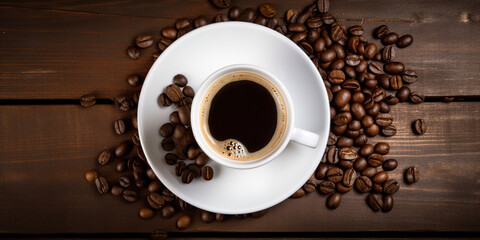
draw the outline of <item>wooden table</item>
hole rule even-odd
[[[295,237],[313,234],[320,236],[386,236],[392,232],[394,236],[426,235],[432,232],[447,232],[436,235],[457,237],[480,233],[480,221],[480,1],[446,1],[342,0],[332,1],[329,12],[347,26],[362,24],[368,33],[383,23],[400,34],[412,34],[415,40],[413,45],[400,51],[398,59],[419,73],[419,81],[411,86],[412,90],[426,94],[426,102],[419,105],[405,103],[394,106],[391,110],[399,133],[392,138],[375,137],[371,142],[386,141],[392,146],[389,157],[399,159],[399,166],[390,176],[400,180],[401,189],[395,196],[395,208],[389,213],[375,213],[364,204],[366,196],[353,191],[345,195],[338,210],[327,210],[324,196],[313,192],[300,199],[289,199],[274,207],[262,218],[237,219],[233,217],[224,222],[201,223],[198,212],[194,212],[192,225],[182,232],[175,227],[175,217],[165,220],[158,216],[148,220],[138,218],[138,210],[146,204],[142,200],[130,204],[109,194],[99,195],[93,185],[84,180],[84,171],[97,167],[96,155],[130,137],[130,133],[120,137],[113,132],[113,121],[120,118],[129,118],[133,112],[118,111],[109,100],[119,94],[132,94],[140,89],[128,86],[125,78],[132,73],[145,75],[153,62],[151,55],[155,48],[144,51],[140,59],[134,62],[126,57],[125,51],[138,33],[149,32],[158,38],[161,28],[173,25],[177,18],[184,17],[192,19],[202,14],[210,18],[223,10],[217,10],[205,0],[173,1],[24,1],[4,0],[0,4],[0,237],[80,237],[147,238],[152,230],[159,228],[169,232],[170,237]],[[272,0],[280,14],[291,8],[301,9],[312,1]],[[420,169],[421,179],[417,184],[407,185],[402,180],[403,170],[413,165]],[[411,120],[425,118],[429,131],[423,136],[415,136],[410,129]],[[81,108],[78,100],[83,94],[95,94],[100,100],[93,108]],[[261,2],[250,0],[232,1],[241,7],[257,7]],[[455,96],[455,101],[447,103],[441,101],[443,96]]]

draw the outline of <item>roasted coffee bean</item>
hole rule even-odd
[[[221,14],[217,14],[214,19],[214,22],[218,23],[219,22],[225,22],[229,21],[228,16],[224,14],[220,13]]]
[[[114,98],[114,102],[117,108],[123,111],[127,111],[135,107],[135,103],[133,100],[133,98],[129,98],[124,96],[118,96]]]
[[[406,83],[413,83],[417,81],[418,80],[418,76],[416,72],[415,71],[410,69],[406,69],[403,74],[402,77],[403,81]]]
[[[158,41],[157,46],[160,49],[158,50],[164,51],[167,47],[173,43],[173,41],[169,39],[165,38],[162,38]]]
[[[140,85],[141,81],[140,77],[137,75],[129,75],[127,78],[127,83],[131,86],[136,86]]]
[[[144,162],[138,159],[135,159],[133,162],[132,168],[134,172],[139,173],[143,173],[141,174],[145,173],[145,170],[146,166]]]
[[[377,172],[372,179],[374,183],[381,184],[383,184],[388,178],[388,173],[385,171],[379,171],[381,172]]]
[[[423,103],[425,99],[425,96],[424,95],[420,93],[412,92],[409,97],[410,102],[416,104]]]
[[[397,181],[393,179],[390,179],[385,182],[384,182],[383,186],[383,190],[385,194],[389,194],[390,195],[395,193],[399,190],[400,186],[398,182]]]
[[[157,178],[157,177],[154,172],[152,168],[148,168],[146,171],[146,174],[148,178],[152,180],[156,180]]]
[[[399,89],[396,93],[396,96],[400,102],[404,102],[408,100],[410,96],[411,92],[410,88],[406,87],[408,86],[403,86],[403,87]]]
[[[352,95],[351,100],[352,102],[359,103],[363,103],[365,99],[365,97],[363,93],[361,92],[354,92]]]
[[[265,26],[267,25],[268,19],[261,15],[257,15],[255,21],[254,19],[254,23]]]
[[[207,155],[203,152],[199,154],[195,159],[195,164],[198,166],[203,166],[208,163],[209,159]]]
[[[366,115],[361,121],[362,126],[365,128],[367,128],[373,125],[374,124],[374,120],[371,116],[367,115]]]
[[[192,182],[195,177],[195,173],[194,173],[191,171],[187,169],[182,172],[181,178],[182,182],[188,184]]]
[[[194,173],[193,177],[200,177],[202,174],[201,167],[200,167],[197,165],[193,163],[191,163],[187,165],[188,170],[189,170]]]
[[[84,96],[80,97],[80,103],[82,107],[90,107],[94,105],[95,105],[96,101],[96,97],[94,95],[90,94],[86,95],[82,95]]]
[[[225,220],[226,218],[226,216],[224,214],[216,213],[215,217],[216,221],[221,222]]]
[[[335,19],[332,15],[328,13],[325,13],[320,16],[322,16],[322,20],[325,24],[329,25],[333,24],[336,20]]]
[[[335,183],[331,182],[333,181],[328,181],[327,180],[320,182],[320,184],[318,186],[318,191],[323,194],[327,195],[332,193],[335,192]]]
[[[398,164],[397,160],[393,159],[387,159],[389,160],[385,160],[383,164],[383,169],[386,171],[391,171],[397,168]]]
[[[147,197],[147,202],[151,208],[157,210],[164,206],[165,205],[165,201],[159,193],[155,192],[151,192]]]
[[[337,183],[341,181],[343,177],[343,170],[337,167],[331,167],[327,172],[327,179],[332,182]]]
[[[174,149],[175,154],[179,160],[185,160],[187,159],[186,154],[186,144],[179,142],[179,143],[175,145],[175,151]],[[182,141],[184,140],[183,138]]]
[[[139,58],[140,57],[140,53],[139,49],[134,46],[129,46],[131,47],[128,47],[126,51],[127,55],[130,59],[135,60]]]
[[[322,62],[332,62],[336,57],[336,52],[332,49],[327,49],[329,50],[325,50],[320,56],[321,61],[322,59]]]
[[[329,10],[329,0],[317,0],[316,4],[317,6],[318,11],[321,13],[327,13]]]
[[[372,61],[369,65],[369,69],[372,73],[377,74],[377,75],[382,73],[382,67],[380,63],[375,61]]]
[[[175,111],[171,113],[169,117],[170,122],[174,124],[178,124],[180,123],[180,119],[179,116],[178,111]],[[170,133],[173,133],[174,126],[172,128],[172,132]]]
[[[85,173],[85,177],[88,182],[95,182],[96,178],[98,178],[98,172],[94,170],[89,170]]]
[[[285,19],[287,23],[292,23],[296,22],[296,21],[298,17],[298,11],[295,9],[290,9],[286,11],[285,15]]]
[[[320,16],[312,16],[306,21],[306,25],[311,29],[309,33],[313,33],[315,34],[313,35],[318,34],[318,37],[320,32],[321,31],[311,31],[314,29],[320,28],[323,24],[323,22]],[[314,38],[315,41],[318,38]]]
[[[343,136],[341,136],[338,140],[336,144],[337,147],[341,148],[348,147],[352,147],[353,145],[353,140],[354,139]]]
[[[166,155],[164,157],[165,162],[169,165],[175,165],[177,163],[178,157],[176,154],[172,153],[166,153]]]
[[[402,86],[402,80],[401,76],[397,75],[395,75],[390,78],[390,86],[391,90],[399,90]]]
[[[186,130],[185,126],[181,125],[176,125],[173,132],[173,138],[179,141],[179,140],[183,139],[183,138],[186,134]]]
[[[176,222],[176,224],[177,228],[182,229],[186,229],[191,223],[191,217],[188,215],[184,215],[180,217],[179,217]]]
[[[374,37],[378,39],[383,39],[383,37],[384,37],[388,34],[389,30],[387,26],[386,25],[382,25],[378,27],[374,30]]]
[[[343,147],[345,148],[341,148],[338,153],[340,159],[345,160],[352,161],[358,158],[358,156],[356,152],[352,149],[348,147]]]
[[[114,122],[114,129],[116,133],[116,134],[120,135],[124,133],[126,129],[125,122],[121,119],[119,119]]]
[[[304,188],[299,188],[296,192],[291,195],[290,198],[300,198],[306,195],[306,192],[302,189]]]
[[[403,63],[399,62],[389,62],[384,65],[384,69],[386,73],[393,74],[401,74],[403,73],[405,68]]]
[[[162,197],[165,201],[170,202],[176,199],[174,198],[176,197],[169,189],[165,188],[162,192]]]
[[[181,123],[185,125],[190,125],[190,109],[186,106],[181,106],[178,111],[179,118]]]
[[[373,211],[380,211],[383,207],[383,202],[382,198],[380,194],[376,194],[372,193],[367,197],[367,202],[370,207]]]
[[[349,187],[353,186],[354,183],[356,178],[356,173],[354,169],[351,168],[346,170],[343,177],[343,181],[342,182],[345,187]]]
[[[349,102],[351,98],[351,92],[345,89],[343,89],[336,93],[332,102],[335,107],[340,108],[344,107]]]
[[[383,198],[383,206],[382,211],[384,212],[388,212],[392,210],[393,209],[394,201],[393,196],[391,195],[384,195]]]
[[[329,147],[326,151],[327,161],[332,164],[336,164],[340,161],[339,160],[337,153],[337,150],[335,146],[331,146],[333,147]]]
[[[234,6],[230,8],[228,12],[228,17],[233,20],[234,20],[238,19],[241,13],[241,9],[237,6]]]
[[[331,126],[331,131],[337,135],[342,135],[347,129],[347,125],[340,126],[334,125],[335,126]]]
[[[173,83],[180,87],[185,87],[188,83],[188,79],[182,74],[178,74],[173,77]]]
[[[396,56],[396,48],[392,45],[388,45],[383,49],[382,54],[382,58],[385,62],[389,62],[393,60]]]
[[[166,151],[171,151],[175,148],[175,144],[173,138],[171,137],[167,137],[163,139],[161,143],[161,147]]]
[[[371,116],[376,118],[376,117],[380,112],[380,105],[378,103],[374,103],[370,105],[367,111],[367,114]],[[373,97],[372,98],[373,100]]]
[[[371,179],[365,176],[361,176],[357,178],[355,182],[355,187],[361,192],[365,193],[369,192],[372,188],[372,184]]]
[[[422,134],[426,133],[427,128],[425,120],[421,119],[416,119],[412,124],[412,128],[415,134],[420,135],[424,135]]]
[[[168,218],[172,217],[175,213],[176,212],[174,207],[172,205],[168,204],[164,206],[161,210],[161,214],[163,218]]]
[[[363,83],[364,87],[368,89],[371,89],[376,87],[378,83],[376,79],[365,79]],[[365,73],[360,73],[363,74]]]
[[[195,96],[195,92],[193,88],[189,86],[186,86],[185,88],[184,86],[183,93],[185,96],[193,98]]]
[[[144,33],[145,34],[141,34],[136,37],[136,45],[141,48],[146,48],[150,47],[153,43],[152,36],[150,34]]]
[[[419,171],[417,167],[411,166],[405,172],[405,178],[406,182],[411,184],[419,181]]]
[[[158,104],[161,106],[166,107],[170,106],[172,102],[171,101],[165,93],[163,93],[159,95],[158,100]]]
[[[203,16],[199,16],[193,20],[193,24],[195,28],[199,28],[208,24],[208,23],[207,19]]]
[[[245,8],[247,9],[243,10],[238,19],[239,21],[252,22],[253,22],[256,16],[255,11],[251,8]]]
[[[364,157],[360,157],[356,159],[354,163],[354,168],[357,172],[361,172],[362,171],[366,168],[368,167],[368,165],[367,161]]]
[[[155,61],[156,60],[160,57],[161,53],[160,51],[154,51],[156,52],[152,53],[152,57]]]
[[[122,194],[123,197],[126,201],[133,202],[137,200],[137,192],[133,190],[125,189]]]
[[[179,161],[175,163],[174,168],[174,174],[177,176],[181,176],[183,172],[187,167],[187,166],[184,161]]]
[[[350,112],[343,112],[336,115],[333,120],[333,123],[338,126],[342,126],[347,125],[350,121],[352,117]],[[338,139],[337,140],[338,142]]]
[[[214,221],[215,219],[215,215],[213,213],[203,210],[202,209],[201,216],[201,221],[205,223],[210,223]]]
[[[327,164],[322,164],[324,163],[320,164],[319,164],[315,172],[315,178],[319,180],[321,180],[325,178],[326,176],[326,174],[329,168]]]
[[[277,27],[279,22],[278,19],[279,18],[274,17],[272,18],[267,20],[266,27],[273,29],[275,29],[276,25]]]
[[[109,150],[105,150],[101,152],[97,158],[98,163],[101,165],[106,165],[110,160],[111,156],[111,152]]]
[[[376,44],[374,43],[370,43],[366,46],[364,56],[368,59],[370,60],[374,58],[377,52],[377,48],[378,49]]]
[[[173,27],[166,27],[161,30],[161,35],[164,37],[168,39],[174,40],[176,38],[177,34],[177,29],[176,29]]]
[[[117,197],[122,195],[124,189],[121,187],[117,185],[114,185],[112,186],[110,191],[112,195],[117,196]]]
[[[378,85],[385,89],[390,89],[390,79],[389,75],[385,74],[381,74],[377,76],[376,79],[378,83]]]
[[[230,5],[231,1],[229,0],[210,0],[211,3],[218,8],[228,8]]]
[[[376,124],[382,127],[386,127],[391,125],[393,122],[393,116],[391,114],[387,113],[380,113],[376,116],[375,120]]]
[[[358,120],[362,120],[366,115],[365,109],[364,108],[361,104],[357,103],[353,103],[351,106],[351,113],[354,119]]]
[[[350,54],[346,56],[345,61],[345,62],[348,66],[355,67],[360,64],[361,59],[360,58],[358,55],[354,54]]]
[[[361,173],[363,176],[369,177],[367,178],[372,178],[377,172],[377,171],[376,167],[369,167],[365,168]]]
[[[360,148],[358,152],[358,153],[360,156],[367,157],[374,153],[374,146],[371,144],[366,144]]]
[[[338,208],[341,202],[341,199],[342,197],[340,193],[334,193],[330,195],[329,195],[326,203],[328,208],[333,209],[334,209]]]
[[[346,33],[344,28],[340,25],[335,24],[337,25],[332,25],[331,29],[330,34],[331,39],[335,42],[339,42],[342,39],[346,39]]]
[[[354,36],[354,37],[349,38],[347,42],[347,47],[349,51],[356,54],[357,52],[358,54],[358,47],[360,43],[360,41],[359,37]]]
[[[121,143],[114,149],[114,153],[116,157],[122,157],[126,155],[130,152],[132,147],[130,142],[128,141],[126,141]]]
[[[372,89],[372,96],[373,100],[377,103],[383,101],[386,97],[386,93],[384,89],[380,87],[374,87],[376,88]]]
[[[354,146],[360,147],[365,145],[368,141],[368,139],[366,135],[362,133],[360,133],[359,136],[354,139]]]
[[[119,185],[125,188],[126,188],[130,186],[132,181],[131,180],[130,178],[126,176],[121,176],[123,177],[120,177],[119,181]]]
[[[359,25],[356,25],[352,26],[348,28],[348,33],[349,31],[350,35],[355,36],[359,36],[363,35],[364,31],[363,27]]]
[[[378,167],[382,165],[384,161],[384,157],[382,155],[375,153],[373,153],[368,156],[367,161],[369,165],[374,167]]]
[[[324,39],[320,37],[320,38],[317,39],[313,45],[314,50],[316,53],[320,53],[324,51],[326,46],[325,46],[326,44]],[[331,56],[327,56],[325,57],[329,57]]]
[[[202,168],[202,175],[203,179],[208,181],[212,179],[214,174],[213,170],[210,166],[206,166]]]
[[[274,6],[270,3],[264,3],[259,6],[259,11],[264,17],[269,18],[273,18],[276,14],[277,11],[276,10]]]
[[[389,153],[390,145],[388,143],[384,142],[380,142],[376,144],[374,148],[375,152],[382,155],[385,155]]]
[[[404,48],[410,46],[413,42],[413,37],[411,35],[407,34],[408,35],[405,35],[399,38],[397,42],[396,41],[396,45],[400,48]]]
[[[168,97],[172,102],[176,103],[180,101],[182,97],[182,92],[180,88],[175,84],[170,84],[172,85],[167,86],[165,90],[165,92]]]
[[[392,125],[386,127],[382,127],[381,131],[382,135],[387,137],[391,137],[395,135],[396,135],[396,127]]]
[[[163,185],[159,180],[155,180],[151,182],[150,182],[147,188],[149,192],[156,192],[160,191],[163,187]]]
[[[191,26],[191,21],[185,18],[182,18],[178,19],[175,23],[175,28],[178,30],[184,29]]]
[[[394,32],[389,32],[391,33],[387,33],[381,40],[382,44],[387,45],[395,44],[399,38],[398,34]]]
[[[378,193],[383,193],[383,188],[381,184],[373,183],[373,188],[372,186],[373,192]]]
[[[302,50],[308,55],[311,55],[313,52],[313,48],[308,42],[304,41],[299,44],[299,45]]]
[[[309,180],[303,185],[303,189],[308,193],[314,192],[317,186],[317,181],[315,180]]]
[[[153,217],[154,215],[154,211],[149,208],[143,208],[139,210],[139,216],[143,219],[149,219]]]
[[[346,193],[351,191],[352,187],[353,186],[348,187],[346,186],[342,183],[337,183],[336,186],[336,191],[339,193]]]
[[[360,87],[360,83],[357,80],[353,79],[346,79],[341,85],[343,89],[351,90],[356,91],[354,90],[359,90],[361,86]],[[353,102],[357,102],[358,101],[354,101],[353,96],[352,94],[352,100]],[[342,61],[343,63],[343,60],[336,60],[334,63],[338,61]]]

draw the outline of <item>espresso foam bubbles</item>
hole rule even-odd
[[[264,157],[274,150],[279,144],[284,136],[287,123],[287,112],[284,99],[277,87],[268,80],[256,74],[248,72],[234,72],[221,77],[210,86],[203,97],[200,108],[200,124],[201,132],[208,145],[215,153],[228,159],[240,161],[250,161]]]

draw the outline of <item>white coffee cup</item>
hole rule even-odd
[[[191,111],[191,126],[195,139],[199,146],[207,155],[211,159],[222,165],[234,168],[245,169],[258,167],[271,161],[281,153],[287,146],[290,140],[312,148],[316,147],[319,141],[320,136],[313,132],[295,127],[294,112],[292,101],[288,92],[282,82],[269,72],[259,67],[246,64],[235,64],[220,69],[211,74],[202,84],[197,91],[192,104]],[[212,86],[223,77],[235,73],[251,73],[258,76],[267,81],[277,89],[282,101],[285,118],[285,122],[282,128],[283,131],[277,142],[263,155],[249,160],[241,161],[237,159],[233,159],[213,148],[209,141],[212,137],[209,132],[205,122],[201,120],[201,114],[205,104],[201,104],[213,96],[206,96]]]

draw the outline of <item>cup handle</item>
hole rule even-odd
[[[292,134],[291,136],[291,140],[301,144],[309,147],[314,148],[316,147],[319,141],[319,135],[315,133],[301,129],[297,128],[293,128]]]

